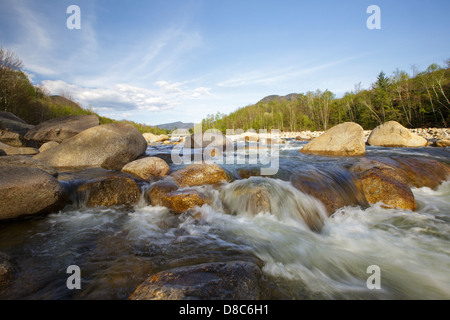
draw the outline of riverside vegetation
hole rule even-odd
[[[29,123],[17,115],[26,114],[25,105],[13,104],[20,94],[11,94],[10,86],[2,82],[2,102],[17,112],[0,111],[0,299],[337,299],[348,298],[385,299],[450,298],[450,291],[447,285],[450,264],[448,231],[450,220],[448,178],[450,173],[447,129],[409,130],[397,121],[385,121],[368,131],[354,121],[329,122],[314,139],[301,139],[306,132],[295,133],[292,137],[247,133],[231,136],[220,133],[197,133],[183,141],[172,141],[169,136],[143,133],[131,123],[104,123],[95,113],[66,115],[39,122]],[[252,153],[263,147],[279,149],[279,169],[273,176],[262,175],[257,164],[248,161]],[[190,155],[208,152],[214,162],[222,156],[247,160],[240,163],[172,163],[173,143],[183,143],[183,153]],[[68,275],[61,271],[73,264],[80,266],[83,276],[81,290],[71,291],[64,285]],[[376,264],[382,269],[382,290],[368,290],[366,267]],[[13,64],[2,63],[13,74],[22,72]],[[446,115],[445,110],[435,108],[436,115]]]

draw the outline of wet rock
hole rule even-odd
[[[132,205],[138,202],[140,197],[140,190],[136,183],[131,179],[127,177],[115,176],[111,177],[87,182],[78,187],[77,192],[79,195],[80,202],[84,203],[88,207],[107,206],[128,205]]]
[[[0,160],[0,167],[29,167],[36,168],[42,170],[55,177],[59,176],[58,175],[57,171],[54,169],[39,161],[29,157],[25,156],[19,156],[21,155],[17,156],[12,156],[2,157]]]
[[[147,144],[141,133],[133,126],[125,123],[118,123],[116,124],[108,124],[92,127],[66,140],[58,146],[37,155],[34,158],[43,162],[55,168],[62,167],[102,167],[106,169],[119,170],[125,165],[146,152]]]
[[[328,130],[321,135],[310,142],[302,148],[299,152],[306,153],[312,153],[335,156],[356,156],[365,154],[365,149],[364,130],[360,125],[352,122],[347,122],[338,125]]]
[[[11,219],[28,215],[57,212],[65,206],[67,200],[67,196],[63,187],[53,176],[37,168],[8,166],[2,166],[0,170],[0,220],[5,219]]]
[[[7,255],[1,252],[0,253],[0,293],[4,292],[7,288],[9,288],[14,281],[15,280],[15,276],[19,269],[16,263]]]
[[[360,191],[355,184],[350,173],[342,170],[322,171],[315,169],[295,173],[290,180],[293,186],[301,191],[314,197],[323,203],[329,216],[333,214],[337,209],[347,206],[355,206],[368,207],[369,205],[363,194]]]
[[[226,172],[219,166],[215,164],[209,164],[204,163],[200,164],[192,164],[174,172],[170,175],[174,180],[177,185],[181,187],[196,186],[210,184],[215,185],[223,183],[225,181],[229,181],[229,178]]]
[[[167,196],[169,193],[178,189],[178,187],[175,183],[168,181],[158,181],[157,183],[153,184],[149,191],[145,194],[148,203],[154,206],[163,206],[163,200],[162,202],[163,197]]]
[[[151,276],[135,289],[129,299],[134,300],[257,300],[268,299],[271,293],[265,283],[265,279],[261,270],[257,264],[249,262],[238,261],[224,262],[207,263],[193,266],[181,267],[160,272]]]
[[[153,178],[162,177],[167,175],[170,171],[169,165],[163,160],[157,157],[147,157],[140,159],[136,160],[127,164],[122,168],[122,172],[130,174],[136,177],[147,181]]]
[[[39,150],[29,147],[14,147],[4,144],[0,142],[0,149],[1,149],[8,155],[35,155],[39,153]]]
[[[381,202],[390,207],[414,211],[416,208],[415,198],[406,180],[403,175],[398,173],[396,169],[388,165],[372,160],[364,159],[355,165],[350,169],[355,175],[359,183],[356,184],[360,191],[362,192],[369,203],[374,204]]]
[[[433,159],[414,157],[394,157],[390,159],[385,158],[381,159],[376,159],[379,161],[395,168],[396,172],[402,176],[409,186],[418,188],[423,187],[428,187],[434,189],[438,187],[442,182],[447,180],[450,176],[450,166]]]
[[[252,177],[248,179],[235,181],[221,188],[219,196],[224,208],[227,213],[242,216],[253,216],[262,213],[270,213],[280,220],[291,219],[298,221],[303,221],[307,227],[314,231],[320,231],[324,223],[326,217],[325,210],[321,204],[314,198],[295,189],[289,182],[260,177]]]
[[[395,121],[389,121],[375,128],[371,133],[367,141],[369,145],[375,146],[390,147],[422,147],[427,145],[427,140],[419,135],[413,133],[402,125]]]
[[[28,131],[25,135],[25,139],[36,141],[40,143],[44,143],[50,141],[55,141],[59,143],[76,135],[85,130],[99,125],[99,118],[95,115],[77,115],[73,116],[68,116],[51,119],[41,123]]]
[[[39,148],[39,152],[41,153],[57,146],[59,146],[59,143],[54,141],[50,141],[45,143]]]
[[[162,196],[160,200],[162,205],[163,206],[168,208],[176,213],[182,213],[187,211],[198,206],[199,207],[211,203],[211,201],[208,196],[204,193],[197,190],[191,189],[184,189],[180,190],[176,190]]]

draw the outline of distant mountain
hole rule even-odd
[[[290,101],[294,101],[300,98],[298,93],[292,93],[285,96],[273,95],[271,95],[267,96],[258,102],[269,102],[273,100],[277,100],[280,101],[285,100]]]
[[[180,129],[189,129],[194,127],[194,123],[186,123],[179,121],[178,122],[174,122],[170,123],[156,125],[156,127],[161,128],[159,129],[174,130],[175,128]]]

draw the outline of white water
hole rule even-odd
[[[292,187],[291,182],[270,178],[249,178],[228,184],[218,190],[207,186],[198,187],[215,199],[211,205],[206,205],[192,213],[176,216],[163,207],[146,206],[142,201],[132,209],[120,208],[67,208],[63,211],[40,219],[14,222],[0,225],[0,250],[14,258],[22,269],[11,290],[0,298],[13,299],[96,299],[125,299],[149,274],[174,267],[213,261],[244,259],[249,256],[262,260],[262,268],[271,286],[273,299],[450,299],[450,182],[445,182],[436,190],[425,188],[412,188],[418,206],[416,212],[383,208],[377,204],[365,209],[358,207],[346,207],[339,210],[331,217],[325,218],[322,204]],[[302,156],[297,153],[303,144],[289,143],[281,149],[283,170],[294,171],[309,165],[331,168],[344,159],[314,158]],[[232,195],[236,189],[255,185],[270,190],[270,212],[256,213],[247,209],[251,198],[242,197],[234,199]],[[65,286],[67,265],[79,264],[83,275],[81,292],[70,292]],[[373,264],[380,267],[381,289],[368,289],[366,283],[369,276],[366,269]],[[305,219],[318,218],[322,225],[319,232],[311,231]],[[441,157],[448,160],[445,150],[426,149],[434,158]],[[384,150],[375,149],[371,152],[378,154]]]

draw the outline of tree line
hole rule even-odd
[[[100,124],[116,123],[120,121],[97,115],[91,108],[84,108],[72,100],[71,96],[63,93],[59,96],[51,96],[49,92],[42,86],[32,84],[23,69],[23,62],[13,51],[0,47],[0,111],[9,111],[30,124],[36,125],[47,120],[59,117],[74,115],[87,115],[94,114],[98,116]],[[131,121],[123,120],[119,122],[127,122],[135,126],[141,133],[148,132],[156,134],[166,134],[168,130],[165,130]]]
[[[348,121],[356,122],[366,129],[371,129],[387,121],[394,120],[409,128],[430,127],[448,127],[450,112],[450,58],[441,66],[434,63],[420,73],[413,67],[412,77],[407,72],[397,69],[390,77],[381,71],[369,89],[361,89],[361,83],[356,85],[352,91],[346,93],[340,98],[336,98],[335,94],[328,90],[323,91],[319,90],[296,94],[291,94],[285,97],[269,96],[255,104],[240,108],[229,114],[218,113],[208,115],[202,122],[203,130],[214,128],[224,132],[228,129],[258,130],[263,129],[269,130],[276,129],[283,131],[326,130],[337,124]]]

